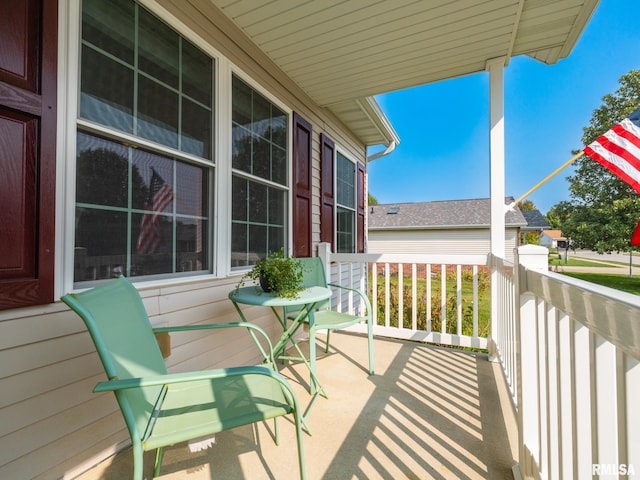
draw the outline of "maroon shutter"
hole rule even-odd
[[[294,112],[293,117],[293,254],[297,257],[311,257],[312,213],[311,155],[312,147],[312,125]]]
[[[322,133],[320,137],[321,149],[321,193],[320,240],[331,244],[331,251],[335,253],[334,237],[335,239],[335,215],[334,210],[335,204],[334,181],[335,176],[334,174],[335,164],[334,160],[335,146],[334,142]]]
[[[56,102],[57,1],[24,0],[4,2],[0,16],[0,120],[0,158],[2,169],[0,180],[0,310],[53,302],[54,250]]]
[[[366,206],[365,201],[365,166],[358,162],[357,167],[357,220],[356,224],[357,232],[357,253],[364,253],[365,249],[365,210]]]

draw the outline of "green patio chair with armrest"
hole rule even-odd
[[[140,296],[134,286],[123,276],[104,285],[79,293],[63,295],[62,300],[84,320],[109,380],[97,384],[93,392],[114,392],[131,438],[134,462],[134,479],[141,480],[143,475],[143,451],[156,450],[154,477],[159,475],[163,447],[183,442],[233,428],[289,414],[293,415],[296,430],[300,478],[305,479],[304,457],[301,428],[301,417],[296,396],[284,377],[275,371],[269,338],[258,326],[245,322],[196,326],[152,328]],[[252,334],[264,335],[268,352],[254,339],[266,357],[264,365],[237,367],[182,373],[168,373],[153,332],[162,332],[222,328],[248,328]],[[274,435],[277,444],[278,436],[276,423]]]
[[[369,300],[365,293],[360,290],[332,283],[327,283],[323,262],[318,256],[310,258],[298,258],[303,268],[303,283],[304,287],[316,286],[331,287],[354,292],[362,299],[365,306],[365,312],[361,315],[354,315],[335,311],[331,309],[330,301],[325,302],[317,307],[313,314],[313,327],[309,329],[309,355],[313,370],[315,371],[315,332],[326,329],[327,335],[325,352],[328,352],[331,331],[346,328],[361,322],[367,322],[369,374],[374,376],[374,360],[373,337],[372,308]],[[293,312],[284,310],[286,315],[293,315]]]

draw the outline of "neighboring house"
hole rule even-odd
[[[526,244],[526,235],[533,232],[537,233],[538,241],[544,230],[552,229],[551,228],[546,219],[539,210],[525,210],[521,212],[527,222],[527,226],[521,227],[520,234],[521,244]]]
[[[490,252],[490,199],[469,199],[467,200],[456,200],[376,205],[369,208],[367,217],[369,237],[368,252],[375,253],[486,254]],[[505,255],[507,259],[513,259],[513,250],[518,244],[519,229],[528,225],[517,205],[505,215]],[[513,199],[507,198],[505,204],[511,203]]]
[[[540,241],[540,245],[551,248],[567,248],[567,239],[560,230],[551,229],[543,231],[541,237]]]
[[[190,0],[27,0],[3,2],[0,18],[0,266],[0,452],[0,478],[69,479],[128,444],[128,436],[112,395],[91,393],[104,374],[82,321],[58,300],[63,293],[96,285],[118,274],[127,274],[139,289],[154,326],[238,320],[227,296],[251,262],[282,246],[293,256],[315,256],[319,242],[328,242],[338,252],[362,252],[366,246],[366,175],[368,147],[379,145],[384,155],[400,141],[373,95],[481,72],[488,76],[491,143],[492,209],[502,206],[504,178],[503,69],[515,55],[527,55],[550,65],[569,55],[597,4],[595,0],[563,0],[562,10],[552,2],[462,2],[454,8],[447,2],[325,2]],[[240,337],[226,337],[222,346],[211,335],[188,335],[172,337],[171,371],[220,367],[228,357],[247,363],[255,360]],[[279,324],[267,310],[250,318],[277,336]],[[487,231],[487,217],[479,221]]]

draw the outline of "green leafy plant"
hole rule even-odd
[[[299,293],[304,287],[302,286],[303,274],[302,262],[292,257],[285,257],[283,247],[280,251],[272,252],[265,258],[258,261],[251,270],[244,274],[240,281],[236,286],[236,290],[240,288],[249,280],[259,283],[263,291],[270,293],[279,297],[290,298],[299,298]]]

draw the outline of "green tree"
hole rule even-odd
[[[524,244],[534,245],[538,245],[540,236],[538,231],[532,231],[528,232],[519,234],[521,235],[520,241]],[[522,211],[532,211],[537,210],[537,208],[532,200],[525,200],[517,203],[517,207]]]
[[[554,229],[562,230],[563,226],[567,221],[568,218],[571,214],[573,207],[571,203],[567,201],[562,201],[552,207],[545,216],[550,226]]]
[[[368,193],[368,205],[378,205],[379,203],[377,199],[370,193]]]
[[[568,177],[570,194],[570,205],[557,205],[552,209],[554,214],[558,214],[559,226],[565,235],[570,238],[574,248],[587,248],[601,253],[616,251],[628,251],[630,238],[634,228],[640,217],[640,197],[631,187],[589,157],[583,156],[577,160],[574,174]],[[589,125],[583,129],[584,133],[582,139],[583,145],[588,145],[635,110],[640,106],[640,70],[632,70],[620,78],[620,88],[613,94],[608,94],[603,97],[603,104],[593,112]]]
[[[530,211],[537,210],[537,208],[532,200],[525,200],[517,203],[518,207],[521,211]]]

